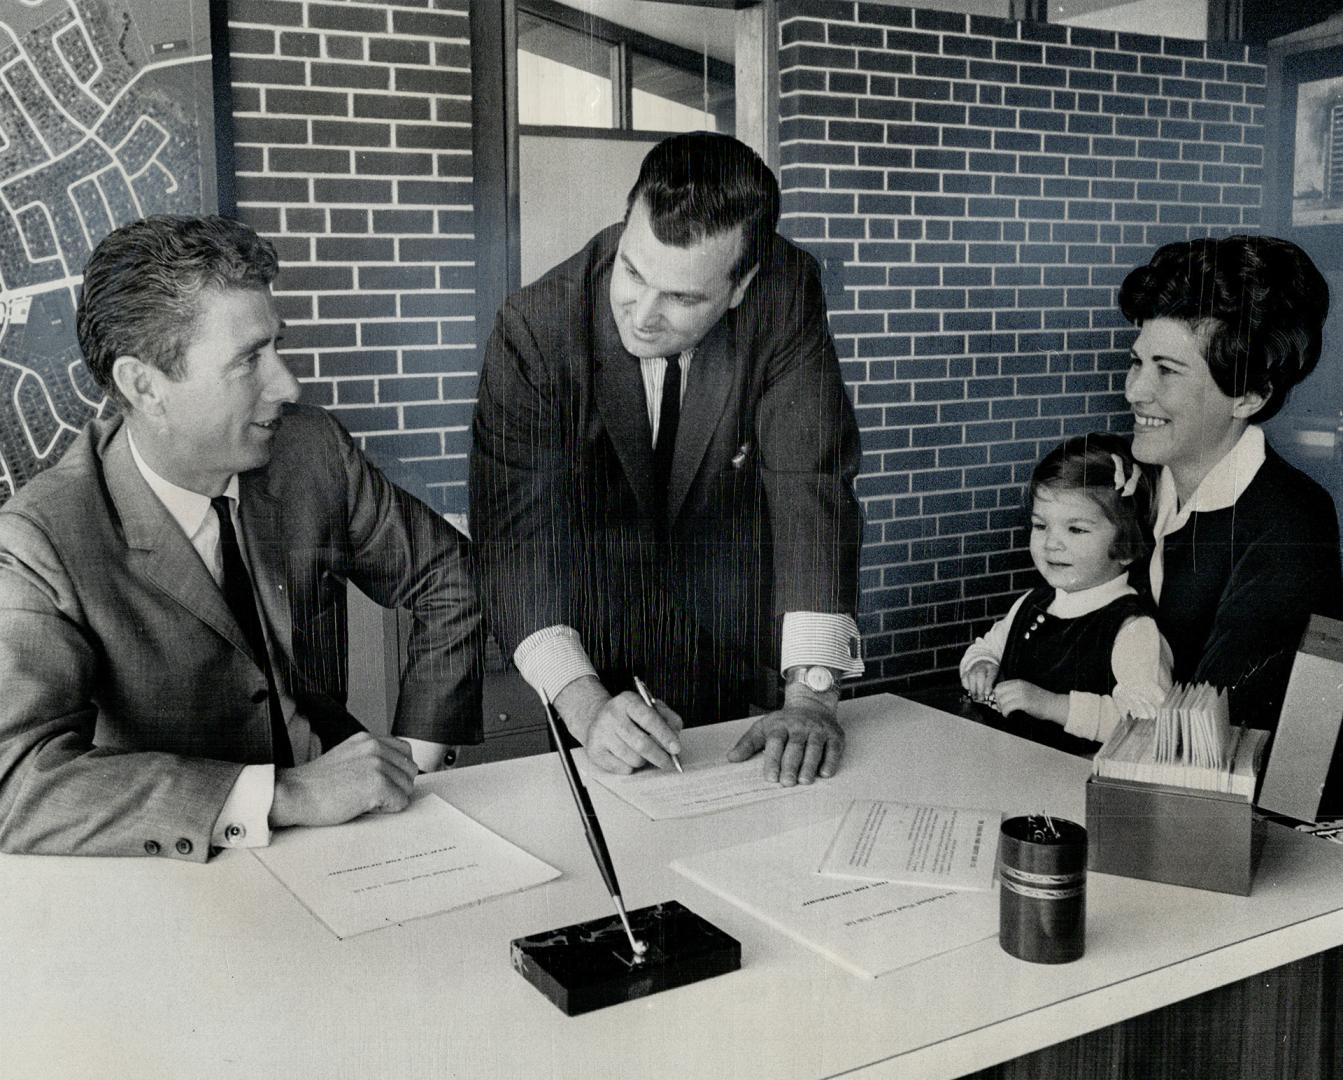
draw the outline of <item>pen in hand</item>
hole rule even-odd
[[[645,704],[650,708],[656,709],[652,696],[647,686],[639,676],[635,675],[633,679],[636,689]],[[684,773],[681,763],[677,754],[671,752],[670,757],[678,773]]]

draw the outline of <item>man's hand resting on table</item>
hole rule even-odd
[[[312,761],[293,768],[277,768],[274,795],[269,818],[271,826],[302,825],[320,826],[340,824],[371,811],[398,812],[409,804],[418,769],[405,742],[390,736],[375,736],[367,732],[359,732]]]
[[[844,753],[845,735],[836,718],[838,694],[835,690],[818,693],[799,683],[791,683],[785,689],[785,701],[782,709],[760,716],[728,753],[728,761],[743,761],[763,751],[764,778],[789,786],[812,783],[817,777],[830,778],[838,769]]]
[[[627,774],[649,764],[661,769],[674,768],[670,754],[680,754],[679,734],[683,726],[682,718],[664,703],[655,700],[655,709],[645,705],[638,693],[627,691],[612,697],[595,677],[587,676],[573,681],[556,696],[555,707],[576,739],[583,744],[591,764],[607,772]]]

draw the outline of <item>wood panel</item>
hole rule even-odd
[[[1334,949],[1020,1058],[972,1075],[972,1080],[1268,1080],[1332,1080],[1343,1075],[1343,1018],[1338,987],[1343,977],[1343,949]]]

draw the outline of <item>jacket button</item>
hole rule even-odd
[[[189,839],[183,837],[176,840],[175,848],[178,853],[185,856],[190,854],[193,849],[193,845]]]
[[[265,702],[267,698],[267,691],[264,687],[255,691],[251,696],[251,701],[255,704],[259,704]]]
[[[157,855],[160,851],[160,844],[156,841],[151,839],[144,842],[144,851],[149,855]]]
[[[227,826],[224,831],[224,838],[231,843],[236,843],[242,840],[246,835],[246,830],[244,826],[236,823],[232,823]]]

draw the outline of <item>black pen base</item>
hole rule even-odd
[[[511,941],[512,966],[567,1015],[574,1016],[740,969],[740,943],[674,900],[627,913],[636,939],[648,945],[647,954],[636,963],[620,919],[614,915],[524,937]]]

